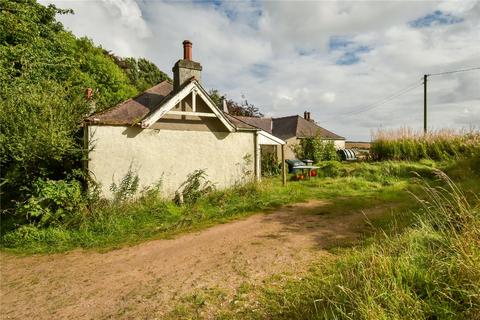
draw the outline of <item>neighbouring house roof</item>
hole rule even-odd
[[[225,115],[237,128],[237,129],[258,131],[258,140],[257,140],[260,145],[283,145],[287,143],[279,138],[275,136],[271,133],[271,129],[268,131],[263,129],[259,126],[256,126],[252,124],[263,125],[266,129],[271,128],[271,119],[269,118],[257,118],[249,117],[235,116],[225,113]],[[260,121],[262,120],[268,120],[269,125],[266,126],[267,121]],[[249,121],[254,119],[257,121]]]
[[[317,124],[312,121],[309,121],[297,115],[279,118],[273,118],[273,129],[272,134],[280,138],[285,139],[296,137],[300,138],[305,137],[310,137],[319,134],[322,138],[336,140],[345,140],[345,138],[338,135],[317,125]]]
[[[135,97],[127,100],[121,103],[116,106],[99,113],[94,114],[86,119],[87,122],[93,122],[97,124],[126,125],[132,125],[140,121],[157,109],[162,103],[173,91],[173,85],[166,81],[165,80]]]
[[[230,115],[230,114],[224,112],[224,114],[237,128],[241,129],[258,130],[258,128],[249,124],[246,122],[239,119],[239,117]]]
[[[297,115],[278,118],[259,118],[255,117],[233,116],[229,115],[235,124],[240,127],[248,125],[250,127],[255,127],[274,135],[282,139],[286,139],[294,137],[298,137],[298,138],[315,136],[317,134],[326,139],[339,140],[344,140],[345,138],[338,135],[317,125],[315,122],[306,120],[302,117]]]
[[[237,119],[238,119],[243,122],[249,124],[247,125],[253,126],[257,128],[259,128],[271,134],[272,132],[272,118],[263,118],[253,117],[237,116],[233,116]]]

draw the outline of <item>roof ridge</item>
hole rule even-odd
[[[275,120],[278,119],[290,118],[295,117],[300,117],[298,114],[297,115],[293,115],[280,117],[274,118],[273,117],[271,118]]]
[[[298,129],[299,131],[298,127],[299,129],[299,121],[301,120],[299,120],[301,117],[297,115],[296,122],[295,131],[295,135],[298,136],[299,134]]]
[[[235,116],[236,117],[250,118],[257,119],[273,119],[273,117],[261,117],[245,116],[237,116],[239,115]]]
[[[324,128],[324,127],[319,126],[321,125],[316,124],[318,127],[327,132],[340,138],[346,140],[345,137],[339,135],[335,133],[334,132]]]
[[[242,117],[241,116],[237,116],[231,115],[227,113],[226,114],[228,115],[247,125],[253,128],[255,128],[261,130],[262,130],[262,129],[252,125],[238,118],[238,117]]]

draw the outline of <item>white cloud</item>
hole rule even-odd
[[[230,98],[240,99],[242,94],[266,114],[276,116],[300,113],[308,109],[321,125],[351,139],[369,139],[371,129],[409,125],[418,129],[422,126],[423,98],[421,86],[383,105],[364,112],[358,111],[415,82],[420,83],[423,74],[480,65],[480,3],[467,1],[423,2],[239,2],[207,3],[118,0],[98,1],[52,1],[61,7],[74,8],[76,15],[59,17],[65,26],[80,36],[86,35],[105,48],[123,56],[147,57],[168,73],[182,54],[181,42],[185,39],[193,40],[193,59],[202,63],[205,88],[216,88],[227,93]],[[480,118],[480,99],[478,87],[480,71],[429,78],[430,124],[434,127],[446,126],[453,127],[469,126]],[[439,10],[463,19],[463,22],[449,25],[435,24],[430,27],[413,28],[409,23],[435,11]],[[339,36],[347,37],[354,45],[336,50],[329,49],[330,38]],[[346,55],[356,62],[349,65],[337,65],[337,60]],[[356,55],[353,51],[356,48],[369,48]]]
[[[335,93],[331,92],[327,92],[322,94],[322,101],[324,101],[326,103],[330,103],[334,102],[336,97]]]

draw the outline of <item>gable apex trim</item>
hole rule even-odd
[[[196,80],[193,80],[178,92],[159,108],[140,122],[140,126],[143,128],[148,128],[160,119],[171,110],[187,96],[194,91],[194,95],[200,96],[215,115],[230,132],[234,132],[235,128],[232,123],[225,118],[225,117],[219,110],[208,96],[204,90],[199,84]]]

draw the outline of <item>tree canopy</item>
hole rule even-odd
[[[223,109],[223,99],[225,99],[228,111],[228,113],[235,116],[258,117],[263,117],[263,115],[260,111],[259,108],[249,103],[245,98],[242,102],[238,102],[228,99],[217,90],[212,88],[209,93],[211,98],[216,104],[219,108]]]
[[[4,205],[6,198],[18,198],[22,193],[38,177],[60,179],[72,174],[74,168],[79,168],[83,153],[80,131],[82,120],[86,115],[115,105],[168,78],[166,74],[162,72],[151,62],[145,59],[120,58],[111,54],[85,37],[77,38],[55,19],[57,14],[73,14],[72,10],[59,9],[53,5],[44,6],[33,0],[0,0],[0,164],[2,168],[2,174],[0,182]],[[93,98],[88,101],[84,98],[87,87],[93,89]]]

